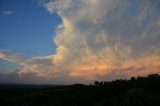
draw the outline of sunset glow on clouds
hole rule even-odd
[[[16,56],[8,54],[4,52],[0,52],[0,58],[20,64],[22,66],[16,72],[19,77],[24,77],[30,73],[35,73],[32,77],[36,77],[38,79],[43,79],[47,82],[60,83],[70,83],[79,82],[86,83],[91,82],[95,80],[110,80],[120,78],[129,78],[133,76],[141,76],[150,74],[155,73],[160,73],[160,14],[160,0],[50,0],[46,2],[41,2],[45,9],[47,9],[49,13],[57,13],[62,20],[61,24],[57,26],[56,31],[56,35],[53,37],[53,41],[57,46],[55,54],[49,56],[28,58],[23,58],[23,56]]]

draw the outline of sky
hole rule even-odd
[[[65,84],[82,83],[87,84],[92,83],[96,80],[104,80],[108,81],[118,79],[127,79],[131,77],[144,76],[151,74],[160,73],[160,0],[1,0],[0,3],[0,83],[22,83],[45,84]]]
[[[56,48],[53,41],[52,42],[52,38],[55,33],[54,29],[55,29],[57,25],[61,23],[61,20],[59,16],[55,14],[49,14],[43,7],[38,4],[36,0],[1,0],[0,5],[0,11],[1,15],[0,20],[0,30],[1,28],[0,35],[0,48],[6,50],[12,50],[28,57],[31,57],[39,55],[40,56],[50,55],[50,54],[54,53],[55,48]]]

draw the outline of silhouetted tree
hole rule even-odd
[[[131,81],[135,81],[136,80],[133,76],[131,79]]]
[[[47,88],[35,89],[29,88],[22,89],[18,88],[10,89],[0,89],[0,106],[31,106],[160,106],[160,75],[156,74],[153,74],[146,77],[141,77],[135,78],[133,77],[129,80],[122,80],[122,79],[109,82],[103,81],[99,82],[95,81],[93,85],[92,84],[88,86],[81,84],[74,84],[74,85],[52,88]]]
[[[96,81],[95,80],[94,85],[98,86],[101,85],[100,82]]]

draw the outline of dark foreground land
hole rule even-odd
[[[92,85],[85,85],[77,84],[68,86],[54,87],[50,86],[42,87],[13,87],[2,85],[1,84],[0,95],[0,106],[160,106],[160,76],[156,74],[152,75],[145,77],[131,78],[131,80],[118,80],[110,82],[96,82]]]

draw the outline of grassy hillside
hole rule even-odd
[[[0,106],[160,106],[160,76],[156,74],[152,75],[147,76],[149,77],[144,77],[132,78],[129,80],[118,80],[110,82],[97,82],[97,81],[92,85],[85,85],[77,84],[68,86],[58,87],[26,88],[1,89],[0,90]]]

